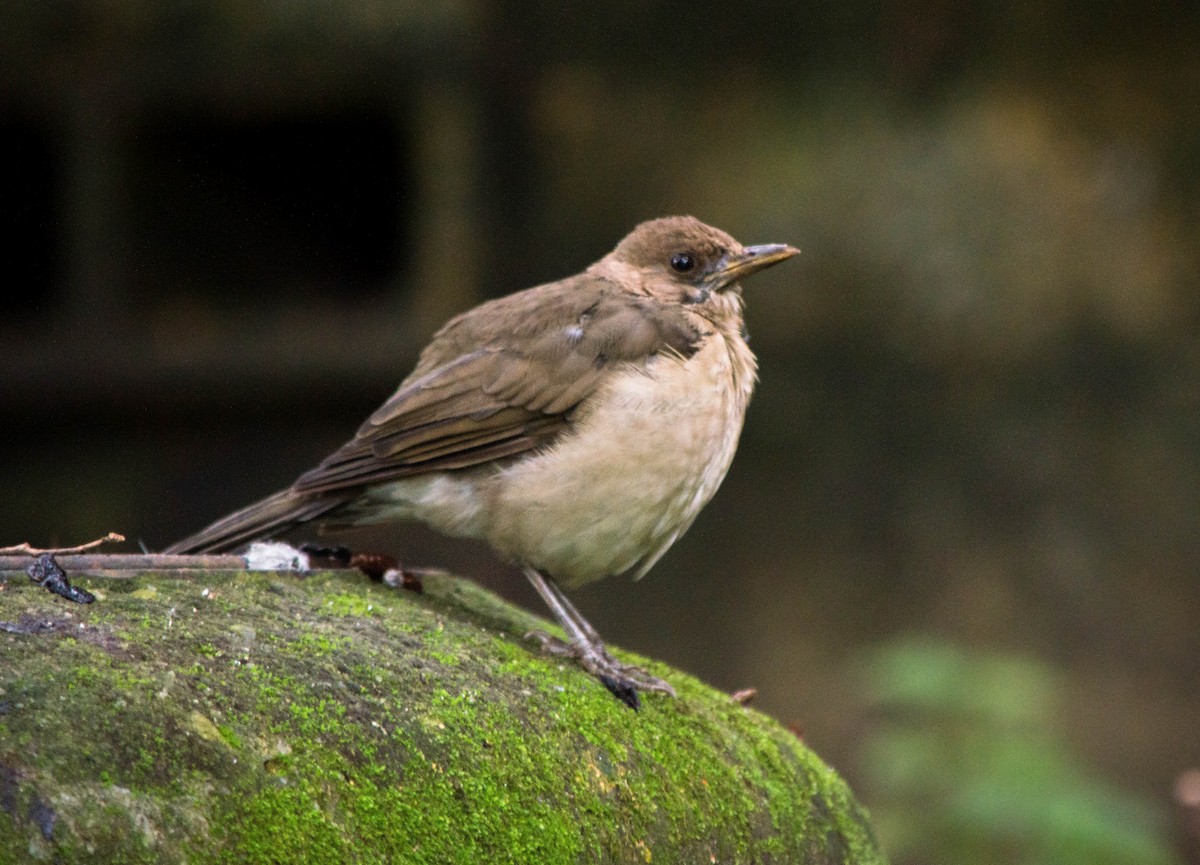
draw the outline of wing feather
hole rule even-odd
[[[570,428],[573,410],[618,369],[642,365],[655,355],[691,356],[705,335],[689,321],[682,307],[668,307],[623,290],[606,279],[587,273],[486,303],[452,320],[432,339],[413,372],[392,396],[361,427],[354,438],[297,481],[292,490],[299,493],[330,493],[430,472],[466,468],[518,455],[547,445]]]

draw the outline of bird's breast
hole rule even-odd
[[[740,338],[713,333],[692,357],[657,355],[642,366],[615,370],[601,388],[578,409],[573,430],[540,454],[505,468],[494,487],[488,541],[513,559],[543,569],[567,586],[626,572],[641,576],[691,523],[715,492],[732,461],[754,380],[754,358]]]

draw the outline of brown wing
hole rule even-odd
[[[703,335],[688,322],[683,311],[622,291],[607,280],[587,273],[488,302],[452,320],[434,337],[411,374],[392,397],[368,419],[352,440],[298,480],[292,490],[304,493],[330,492],[436,471],[470,467],[542,447],[569,428],[572,410],[622,364],[639,364],[656,354],[692,355]]]

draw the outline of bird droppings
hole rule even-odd
[[[248,570],[276,571],[283,570],[301,573],[308,571],[310,566],[309,557],[307,553],[286,543],[273,541],[261,541],[251,544],[244,557]]]

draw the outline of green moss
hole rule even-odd
[[[351,640],[347,637],[315,632],[301,634],[298,640],[298,648],[305,653],[320,657],[326,657],[332,655],[345,648]]]
[[[0,862],[29,860],[34,848],[70,861],[339,861],[425,863],[629,862],[880,862],[861,812],[840,780],[789,732],[684,674],[622,652],[623,657],[672,679],[679,699],[649,696],[640,713],[631,713],[577,667],[533,652],[520,635],[542,623],[467,582],[432,576],[420,596],[333,573],[293,580],[270,574],[206,574],[201,583],[156,576],[153,597],[127,585],[86,609],[70,609],[71,624],[61,632],[0,640],[0,769],[0,808],[8,795],[13,819],[0,818]],[[43,591],[0,592],[0,619],[16,619],[28,607],[43,615],[63,615],[66,606]],[[48,842],[27,816],[35,796],[60,815]]]
[[[374,605],[368,598],[358,594],[348,593],[343,593],[329,596],[325,602],[325,608],[334,615],[343,616],[368,616],[375,612]]]

